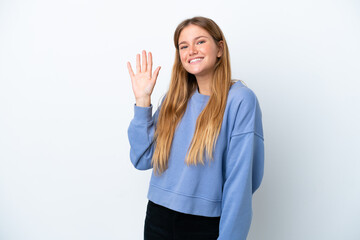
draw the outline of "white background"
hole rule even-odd
[[[150,171],[137,171],[130,163],[127,129],[133,114],[134,99],[126,66],[127,59],[135,66],[135,55],[144,49],[153,51],[154,65],[162,67],[152,98],[154,110],[168,87],[174,56],[173,33],[178,23],[186,18],[201,15],[214,19],[222,29],[229,44],[234,78],[243,80],[256,94],[262,107],[266,150],[265,174],[261,187],[254,195],[254,216],[248,240],[353,240],[360,239],[360,156],[359,152],[360,116],[360,2],[355,0],[241,1],[150,1],[142,0],[127,2],[106,0],[100,1],[71,0],[55,1],[36,0],[30,1],[0,0],[0,240],[53,240],[142,239]]]

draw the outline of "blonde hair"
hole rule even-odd
[[[155,174],[162,174],[167,168],[173,137],[177,126],[186,110],[188,101],[197,88],[197,82],[195,76],[187,72],[182,65],[180,58],[179,51],[178,42],[181,31],[187,26],[191,24],[196,25],[206,30],[212,37],[217,45],[221,40],[223,43],[223,52],[221,57],[217,61],[214,68],[214,72],[211,90],[212,92],[207,104],[198,117],[196,123],[194,135],[187,153],[186,160],[187,165],[196,165],[200,163],[204,165],[204,153],[206,153],[210,159],[213,159],[213,148],[220,131],[226,104],[228,92],[231,86],[231,75],[230,60],[227,43],[221,30],[213,20],[203,17],[194,17],[194,18],[183,20],[177,27],[174,34],[174,43],[176,50],[169,89],[161,106],[154,136],[155,144],[155,148],[152,160],[153,169]]]

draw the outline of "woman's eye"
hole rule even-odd
[[[186,46],[181,46],[180,49],[184,49],[188,47]]]
[[[198,44],[202,44],[206,42],[204,41],[199,41]]]

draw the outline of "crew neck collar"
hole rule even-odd
[[[193,97],[196,101],[205,102],[207,102],[210,97],[209,95],[205,95],[200,93],[199,92],[197,87],[193,95]]]

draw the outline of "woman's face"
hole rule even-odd
[[[221,41],[217,44],[209,33],[204,29],[196,25],[190,24],[181,31],[179,38],[179,51],[181,62],[186,71],[196,76],[196,78],[200,77],[205,78],[212,77],[217,58],[221,56],[223,51],[223,42]]]

